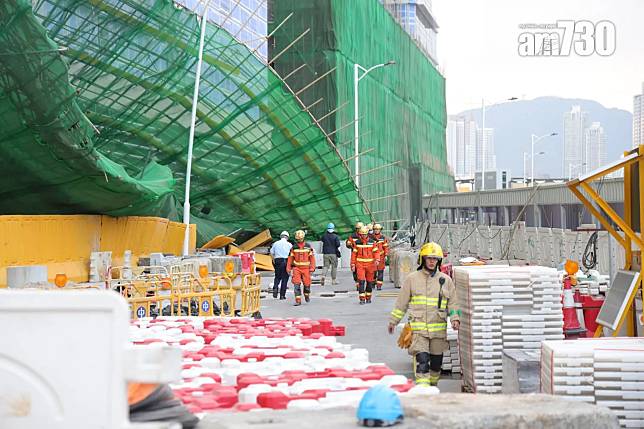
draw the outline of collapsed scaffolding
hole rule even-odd
[[[189,95],[193,87],[199,24],[195,15],[169,1],[95,0],[84,2],[69,0],[44,0],[32,3],[26,0],[13,0],[0,4],[0,21],[6,30],[0,36],[0,116],[4,125],[0,131],[0,149],[6,165],[0,209],[5,213],[36,214],[100,213],[114,216],[143,215],[179,220],[182,204],[191,102]],[[356,218],[366,218],[368,211],[336,147],[282,80],[253,52],[220,27],[208,25],[192,169],[192,219],[197,225],[199,245],[219,233],[228,233],[236,229],[294,229],[304,227],[320,232],[331,218],[341,233],[348,232]]]

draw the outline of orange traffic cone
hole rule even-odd
[[[562,299],[563,309],[563,317],[564,323],[563,330],[565,338],[569,339],[582,337],[585,331],[581,326],[577,316],[577,310],[573,294],[571,277],[567,275],[564,279],[564,286]]]

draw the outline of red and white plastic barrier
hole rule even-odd
[[[182,381],[171,385],[177,397],[193,412],[198,413],[226,410],[248,411],[258,409],[282,409],[286,408],[317,409],[357,403],[366,389],[378,383],[383,383],[402,393],[409,391],[433,394],[438,393],[438,389],[415,387],[406,377],[395,374],[388,366],[370,363],[368,351],[338,342],[336,336],[343,336],[345,331],[343,326],[334,326],[330,320],[286,319],[207,318],[194,317],[172,318],[162,317],[155,319],[140,319],[132,322],[130,335],[133,343],[143,347],[155,347],[169,345],[181,348],[183,352]]]

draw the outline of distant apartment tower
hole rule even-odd
[[[644,145],[644,82],[642,85],[642,94],[636,95],[634,96],[633,119],[633,138],[632,143],[634,149],[640,145]]]
[[[460,116],[450,116],[448,119],[447,134],[447,143],[448,161],[457,179],[470,178],[474,178],[476,154],[476,123],[472,120],[466,117]]]
[[[268,34],[267,29],[267,25],[268,9],[266,0],[212,0],[210,4],[208,20],[223,28],[251,50],[256,51],[257,55],[265,61],[267,60],[268,46],[264,40]],[[203,0],[175,0],[176,3],[193,11],[197,11],[201,16],[205,1]]]
[[[576,105],[568,112],[564,113],[564,147],[562,173],[563,177],[567,177],[571,172],[576,173],[583,171],[584,147],[585,132],[588,127],[588,123],[587,112],[581,110],[580,105]]]
[[[437,54],[437,37],[438,25],[432,13],[432,5],[431,0],[379,0],[391,14],[400,24],[426,55],[434,65],[438,65]]]
[[[582,171],[585,173],[594,170],[598,168],[606,163],[606,136],[603,128],[599,122],[593,122],[590,127],[586,129],[584,142],[585,146],[584,153],[583,166]]]
[[[496,170],[496,159],[494,143],[494,128],[477,128],[476,139],[476,156],[475,167],[476,171],[480,171],[484,170],[488,171],[492,170]]]

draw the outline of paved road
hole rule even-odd
[[[261,313],[263,317],[294,317],[327,318],[333,320],[335,325],[346,325],[346,336],[339,339],[345,343],[349,343],[357,347],[366,348],[369,352],[370,360],[375,363],[384,363],[397,373],[410,377],[414,376],[411,361],[408,354],[396,346],[397,335],[388,335],[387,330],[388,316],[396,299],[392,292],[398,291],[388,279],[388,273],[385,273],[385,281],[382,291],[374,293],[372,304],[360,305],[351,274],[348,270],[339,270],[338,275],[339,285],[312,286],[312,298],[310,303],[294,308],[293,288],[290,282],[286,300],[274,299],[270,293],[262,301]],[[438,387],[444,392],[460,392],[460,380],[443,377]],[[263,277],[262,287],[272,286],[273,277]],[[319,295],[333,291],[337,292],[334,297],[322,297]]]

